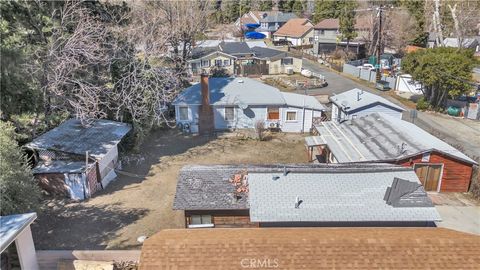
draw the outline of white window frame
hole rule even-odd
[[[203,67],[209,67],[210,65],[210,60],[209,59],[207,60],[201,60],[200,62],[200,66]],[[207,62],[206,66],[205,64],[204,66],[204,62]]]
[[[282,58],[281,61],[281,65],[286,66],[294,65],[293,64],[294,62],[293,57],[284,57],[286,58]],[[291,64],[285,64],[284,61],[285,60],[287,59],[291,60]]]
[[[190,223],[188,226],[188,228],[205,228],[214,227],[213,220],[213,215],[206,214],[204,215],[191,215],[190,218]],[[194,216],[196,217],[200,217],[200,223],[192,223],[193,221]],[[209,218],[209,222],[204,222],[204,218],[205,220],[208,216]]]
[[[298,122],[298,111],[296,110],[286,110],[285,115],[285,122]],[[288,115],[289,111],[291,113],[295,113],[295,120],[286,120],[288,119]]]
[[[234,106],[228,106],[224,107],[224,120],[228,122],[234,122],[236,118],[236,114],[235,110],[236,111]],[[229,108],[233,109],[233,119],[229,120],[227,118],[227,108],[231,109]]]
[[[179,106],[178,115],[179,121],[187,121],[191,120],[189,118],[189,107],[187,106]],[[186,109],[187,114],[186,115],[186,119],[182,119],[182,112],[181,114],[182,109]]]
[[[223,60],[221,59],[215,59],[214,62],[214,66],[221,67],[223,66]]]
[[[229,59],[227,60],[223,60],[223,66],[230,66],[231,65],[230,62],[232,60]]]

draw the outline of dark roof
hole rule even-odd
[[[264,18],[260,18],[260,22],[286,22],[291,19],[297,18],[297,15],[294,13],[286,13],[275,11],[271,11],[273,12],[266,12],[267,16]]]
[[[288,269],[477,269],[480,264],[480,236],[447,229],[431,228],[248,228],[163,230],[148,238],[142,246],[139,270],[174,269],[263,269],[269,268]]]
[[[36,138],[25,146],[34,149],[44,149],[60,151],[67,153],[71,153],[81,155],[85,155],[86,150],[91,155],[98,158],[106,154],[111,148],[115,147],[126,134],[131,130],[130,124],[107,120],[97,120],[88,127],[82,126],[80,121],[76,119],[69,119],[57,127]]]
[[[231,55],[246,54],[250,54],[252,53],[250,49],[250,48],[246,42],[223,42],[219,44],[219,50],[223,52]]]
[[[196,47],[192,49],[192,58],[194,59],[201,58],[219,50],[217,46],[214,47]]]
[[[289,172],[296,173],[308,173],[339,172],[343,173],[407,171],[412,169],[388,164],[286,164],[264,165],[248,165],[243,164],[239,165],[191,165],[183,167],[179,173],[175,198],[173,204],[173,208],[177,210],[194,210],[249,209],[248,199],[245,195],[240,198],[235,198],[235,187],[229,180],[234,175],[246,170],[249,173],[259,172],[260,173],[282,173],[287,166]]]
[[[291,56],[286,52],[269,48],[259,47],[254,47],[251,49],[257,58],[263,58],[282,57]]]
[[[428,196],[423,187],[420,183],[417,183],[395,177],[391,187],[388,187],[384,198],[388,205],[392,205],[394,207],[432,207],[434,206],[431,200]]]

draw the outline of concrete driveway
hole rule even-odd
[[[428,193],[433,202],[443,221],[435,223],[437,226],[464,232],[480,235],[480,203],[464,193]]]

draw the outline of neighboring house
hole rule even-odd
[[[215,130],[248,129],[253,129],[258,121],[263,121],[267,127],[277,128],[284,132],[309,132],[315,120],[320,119],[325,108],[312,96],[282,92],[274,87],[253,79],[228,77],[220,78],[210,78],[206,75],[201,75],[201,82],[185,89],[173,102],[176,112],[176,122],[184,126],[188,125],[191,132],[209,133]]]
[[[292,46],[296,46],[313,45],[313,25],[308,19],[300,18],[294,18],[296,19],[291,19],[276,31],[273,35],[273,40],[278,41],[285,40],[291,42]]]
[[[215,70],[220,70],[229,75],[253,76],[262,75],[272,75],[293,72],[300,72],[302,67],[302,60],[286,52],[265,47],[265,42],[258,43],[260,42],[221,42],[218,46],[210,47],[198,47],[193,50],[192,58],[189,62],[190,70],[192,75],[197,75],[203,73],[213,74]]]
[[[212,230],[180,229],[162,230],[148,238],[143,245],[140,257],[139,270],[170,269],[332,269],[478,269],[479,264],[480,236],[442,228],[271,228],[267,229],[253,228],[234,228],[226,230]]]
[[[14,262],[14,265],[20,263],[20,269],[29,270],[38,270],[39,268],[30,225],[34,222],[37,217],[37,213],[28,213],[24,214],[19,214],[4,216],[0,216],[0,254],[2,254],[0,261],[0,269],[18,269],[16,268],[11,268],[12,265],[7,256],[3,256],[4,251],[14,242],[18,260]]]
[[[24,146],[32,151],[35,162],[33,173],[42,188],[54,194],[61,194],[73,199],[85,199],[91,197],[97,190],[105,188],[116,176],[115,169],[118,164],[118,144],[121,140],[131,129],[129,124],[106,120],[96,120],[90,125],[86,127],[81,124],[80,120],[74,119],[69,119],[57,127],[36,138]]]
[[[351,90],[334,95],[329,98],[332,103],[332,121],[336,121],[340,122],[346,120],[368,115],[374,113],[384,113],[400,119],[402,118],[403,108],[377,95],[356,88]]]
[[[293,13],[285,13],[278,11],[269,11],[261,13],[261,16],[259,20],[260,27],[255,30],[256,31],[266,35],[267,38],[272,38],[273,34],[288,21],[298,17]]]
[[[474,37],[470,37],[472,38],[464,38],[462,41],[462,48],[464,48],[473,49],[476,53],[480,52],[480,46],[478,38]],[[444,38],[443,43],[445,47],[449,47],[458,48],[459,46],[459,40],[456,38]]]
[[[364,164],[360,165],[342,164],[278,164],[274,165],[211,165],[207,166],[197,165],[185,166],[180,171],[173,206],[174,210],[183,210],[185,214],[185,223],[187,228],[212,227],[218,228],[235,227],[256,227],[349,226],[434,226],[434,222],[440,220],[440,216],[425,191],[414,171],[410,168],[386,164]]]
[[[329,163],[358,163],[385,162],[413,168],[427,191],[448,192],[468,192],[472,173],[472,165],[478,165],[475,161],[450,145],[413,124],[393,116],[381,113],[375,113],[339,123],[336,121],[322,122],[314,127],[318,136],[317,140],[320,151],[318,155],[318,161]]]
[[[260,24],[260,19],[265,15],[263,14],[268,14],[268,11],[249,11],[236,20],[234,24],[236,26],[238,30],[244,30],[249,29],[244,25],[249,24]]]
[[[345,49],[347,45],[347,41],[341,40],[341,34],[339,28],[339,19],[325,19],[317,23],[314,27],[314,43],[313,47],[314,53],[319,55],[324,54],[328,54],[334,52],[338,48]],[[357,58],[361,58],[365,57],[366,50],[364,40],[363,42],[361,37],[357,40],[353,40],[348,43],[349,51],[354,52],[357,56]],[[364,26],[357,26],[356,24],[356,28],[364,29]],[[364,33],[360,36],[363,37]]]

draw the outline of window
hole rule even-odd
[[[281,61],[281,65],[292,65],[293,63],[293,58],[282,58]]]
[[[267,119],[270,120],[279,120],[280,116],[279,118],[279,108],[278,108],[271,107],[267,108]]]
[[[215,60],[215,66],[219,67],[222,66],[222,60]]]
[[[191,67],[192,69],[196,69],[197,67],[197,63],[191,63]]]
[[[297,121],[297,112],[295,111],[287,111],[286,116],[286,121]]]
[[[325,30],[320,30],[319,33],[321,35],[325,35]]]
[[[234,121],[234,107],[225,107],[225,114],[224,116],[226,121]]]
[[[312,38],[314,37],[309,37],[308,40],[311,44],[312,43],[314,39]]]
[[[201,65],[202,67],[206,67],[210,66],[210,60],[201,60]]]
[[[229,66],[230,64],[230,60],[224,60],[223,63],[224,66]]]
[[[179,107],[179,120],[184,121],[188,120],[188,107]]]
[[[192,215],[190,220],[190,224],[194,225],[205,224],[212,224],[212,216],[210,215]]]

